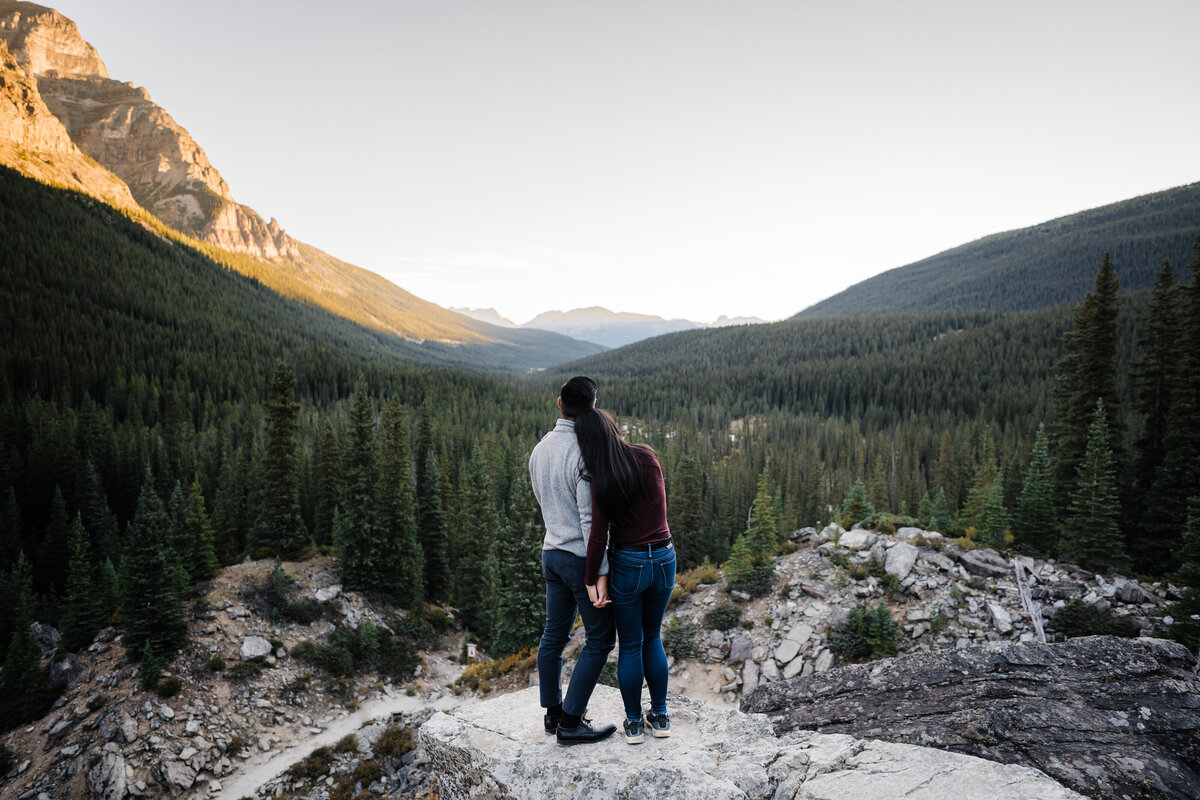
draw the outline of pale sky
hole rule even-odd
[[[313,2],[306,0],[65,0],[57,6],[99,51],[114,78],[142,86],[201,143],[239,201],[278,221],[294,236],[444,306],[493,307],[520,323],[545,310],[591,306],[707,321],[721,314],[784,318],[864,278],[985,235],[1200,179],[1200,3],[1195,0],[981,2],[810,2],[771,0],[620,0]]]

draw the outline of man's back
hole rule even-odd
[[[559,419],[554,427],[535,447],[530,455],[529,466],[532,487],[541,509],[546,531],[543,550],[556,549],[566,551],[582,558],[586,557],[586,545],[591,523],[591,499],[590,484],[583,476],[583,464],[572,420]]]

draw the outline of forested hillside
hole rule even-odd
[[[796,317],[804,319],[864,314],[975,309],[993,311],[1029,310],[1078,301],[1090,287],[1095,269],[1107,252],[1119,267],[1123,290],[1149,289],[1165,258],[1178,265],[1187,264],[1193,239],[1200,224],[1200,182],[1062,217],[1019,230],[995,234],[913,263],[881,273],[801,311]]]

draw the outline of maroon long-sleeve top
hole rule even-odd
[[[639,449],[637,456],[641,467],[646,494],[632,516],[625,521],[611,524],[598,503],[594,491],[592,497],[592,513],[590,535],[588,540],[585,578],[587,585],[595,585],[602,558],[611,537],[612,544],[624,546],[646,545],[670,538],[670,531],[668,526],[664,478],[660,464],[654,453],[648,449]]]

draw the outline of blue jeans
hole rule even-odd
[[[609,654],[614,646],[615,634],[612,614],[609,608],[598,609],[590,602],[585,583],[585,559],[562,550],[550,549],[542,552],[543,576],[546,582],[546,624],[539,646],[537,658],[541,706],[548,709],[561,703],[565,714],[582,716]],[[577,613],[582,617],[585,633],[585,644],[581,650],[564,699],[561,691],[562,654],[568,641]]]
[[[662,620],[674,585],[676,566],[676,553],[672,544],[658,549],[635,551],[612,549],[609,554],[609,590],[619,641],[617,675],[627,718],[632,721],[642,718],[641,692],[644,679],[648,686],[652,713],[665,714],[668,677],[667,659],[661,639]]]

